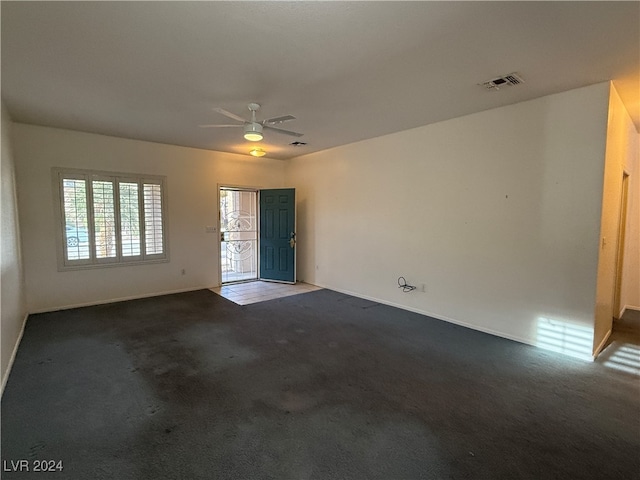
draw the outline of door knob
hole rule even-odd
[[[293,249],[295,247],[296,243],[296,236],[295,232],[291,232],[290,237],[289,243],[291,248]]]

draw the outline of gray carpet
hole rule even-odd
[[[31,316],[2,400],[2,437],[3,479],[122,479],[640,479],[640,385],[636,376],[491,336],[409,312],[325,290],[240,307],[207,290]],[[32,472],[36,460],[62,460],[62,473]],[[29,472],[11,471],[17,460],[26,460]]]

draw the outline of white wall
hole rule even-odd
[[[23,247],[28,311],[34,312],[167,292],[212,287],[218,284],[218,233],[205,233],[205,226],[217,225],[218,212],[217,197],[217,184],[226,184],[262,187],[283,187],[285,165],[282,161],[180,147],[22,124],[14,124],[13,135]],[[167,176],[168,220],[170,262],[150,265],[126,266],[59,272],[57,268],[56,254],[52,184],[52,167],[69,167]],[[181,269],[186,269],[186,275],[181,275]]]
[[[622,284],[620,303],[622,309],[629,309],[640,310],[640,134],[632,127],[627,127],[628,136],[631,153],[627,159],[626,169],[629,174],[628,196],[625,243],[624,252]]]
[[[299,279],[413,310],[499,335],[585,357],[591,355],[609,87],[604,83],[299,157],[289,164],[286,183],[297,188],[298,203]],[[401,293],[396,282],[400,274],[414,285],[426,284],[426,292]]]
[[[0,225],[1,239],[1,305],[0,310],[1,321],[0,370],[2,377],[2,392],[6,383],[18,343],[21,336],[26,318],[26,310],[20,242],[20,233],[16,195],[14,160],[10,138],[11,121],[3,103],[1,109],[1,178],[0,190],[1,208],[1,221]]]

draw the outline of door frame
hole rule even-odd
[[[624,259],[628,209],[630,174],[625,170],[623,170],[622,175],[620,199],[620,203],[617,245],[615,269],[616,267],[613,297],[613,309],[612,316],[614,320],[618,319],[622,316],[621,295],[622,282]]]
[[[221,220],[220,203],[221,197],[220,193],[221,189],[226,189],[244,191],[251,191],[256,192],[256,207],[257,237],[257,246],[256,259],[257,263],[256,267],[257,271],[257,280],[259,280],[259,263],[260,259],[259,242],[259,225],[260,227],[259,197],[260,187],[222,183],[217,183],[217,189],[216,193],[217,203],[217,222],[216,241],[216,246],[218,269],[217,277],[219,287],[223,286],[222,279],[221,244]]]
[[[272,190],[278,188],[269,188],[256,186],[232,184],[226,183],[217,183],[216,198],[217,211],[216,236],[216,252],[218,265],[217,282],[219,287],[223,286],[222,279],[221,244],[220,236],[221,234],[220,190],[226,188],[231,190],[250,191],[256,192],[256,206],[257,236],[257,250],[256,254],[257,266],[257,276],[256,281],[267,281],[281,283],[293,284],[297,283],[297,241],[294,250],[294,282],[287,282],[265,279],[260,278],[260,200],[261,190]],[[294,204],[294,230],[297,236],[297,205]],[[293,188],[291,187],[281,187],[284,188]]]

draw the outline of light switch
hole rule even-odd
[[[206,226],[205,228],[205,232],[208,233],[216,233],[217,229],[217,227],[215,226]]]

